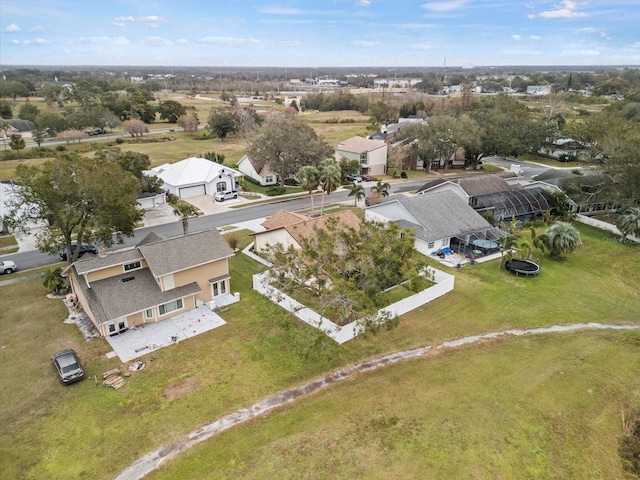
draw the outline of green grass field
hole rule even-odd
[[[39,278],[0,288],[3,307],[0,311],[0,479],[109,479],[143,453],[178,440],[195,427],[330,370],[383,353],[506,328],[589,322],[637,322],[640,309],[640,247],[618,244],[613,235],[580,225],[584,245],[563,263],[544,259],[540,277],[532,279],[517,278],[497,269],[497,262],[467,266],[456,272],[456,291],[403,317],[396,330],[365,336],[340,346],[252,292],[250,275],[259,267],[241,253],[231,259],[232,291],[240,292],[242,300],[224,313],[225,326],[143,357],[148,367],[129,378],[117,392],[94,382],[104,372],[120,365],[118,360],[104,357],[110,349],[105,339],[86,343],[75,326],[61,323],[67,314],[60,300],[47,299]],[[589,478],[588,472],[596,472],[596,478],[621,478],[616,449],[621,405],[637,406],[638,333],[599,333],[562,334],[479,345],[367,374],[228,433],[192,451],[153,478],[272,478],[277,470],[283,478],[391,478],[409,478],[424,468],[434,478],[471,478]],[[75,347],[85,364],[88,379],[66,388],[58,384],[48,358],[55,350]],[[236,232],[243,247],[249,240],[248,232]]]

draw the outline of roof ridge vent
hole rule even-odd
[[[131,277],[126,277],[121,280],[124,283],[134,280],[136,278],[133,276],[129,276]]]

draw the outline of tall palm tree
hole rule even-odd
[[[322,186],[323,193],[321,209],[321,215],[323,214],[325,193],[328,196],[340,186],[342,174],[340,166],[336,160],[332,158],[329,158],[322,161],[320,165],[320,183]]]
[[[371,189],[371,193],[375,195],[379,198],[381,197],[385,197],[389,196],[390,184],[382,181],[381,179],[378,179],[376,185],[372,186]]]
[[[546,246],[552,257],[557,260],[562,260],[564,255],[568,254],[574,251],[581,243],[580,235],[576,228],[569,224],[564,222],[555,222],[546,232],[547,239]]]
[[[366,195],[364,187],[360,184],[353,184],[345,187],[349,190],[348,197],[354,196],[354,206],[358,207],[357,206],[357,201],[364,199]]]
[[[6,141],[8,137],[11,130],[11,125],[6,120],[2,120],[0,124],[0,132],[2,132],[2,136],[4,148],[4,150],[7,150],[7,146]]]
[[[300,182],[300,187],[305,190],[308,191],[311,199],[311,216],[313,216],[314,211],[313,196],[313,192],[317,189],[320,182],[320,172],[316,167],[312,166],[303,166],[298,170],[298,175]]]
[[[619,242],[623,244],[629,235],[640,238],[640,208],[636,207],[633,207],[626,210],[619,218],[616,225],[622,234]]]
[[[544,234],[537,235],[534,227],[530,227],[531,236],[531,240],[532,238],[531,245],[532,247],[528,257],[529,260],[533,260],[534,251],[537,250],[540,252],[540,258],[543,257],[546,250],[546,245],[548,241],[548,235]]]
[[[174,214],[180,217],[182,223],[184,236],[188,234],[188,230],[189,218],[199,216],[200,212],[196,210],[194,206],[186,202],[181,202],[176,204],[173,210]]]

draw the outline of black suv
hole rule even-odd
[[[98,252],[97,248],[93,245],[89,244],[81,244],[79,253],[78,254],[78,258],[80,258],[86,253],[90,253],[96,255]],[[63,261],[67,261],[67,252],[66,247],[58,254]],[[72,249],[72,257],[78,245],[74,243],[71,247]]]
[[[75,351],[71,349],[65,349],[54,354],[51,358],[52,364],[54,365],[60,381],[64,384],[70,384],[82,380],[84,377],[84,371],[77,356]]]

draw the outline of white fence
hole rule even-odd
[[[354,338],[364,331],[359,321],[352,322],[342,327],[309,308],[298,302],[269,284],[269,272],[262,273],[253,275],[253,289],[262,294],[312,327],[320,329],[328,336],[340,344],[344,343]],[[433,279],[435,285],[382,309],[378,311],[378,315],[391,314],[392,317],[406,313],[427,303],[453,290],[454,286],[454,276],[442,271],[430,268],[434,275]]]
[[[583,215],[577,214],[576,218],[579,222],[613,233],[620,236],[622,235],[618,228],[615,225],[602,221]],[[640,239],[636,237],[629,235],[627,239],[636,243],[640,243]]]

